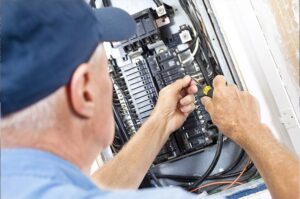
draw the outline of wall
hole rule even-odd
[[[299,84],[297,84],[297,71],[299,71],[299,51],[299,47],[292,42],[298,43],[295,35],[298,35],[299,25],[296,20],[297,10],[292,9],[294,13],[284,13],[292,8],[287,5],[280,7],[277,2],[283,2],[283,0],[211,0],[210,4],[223,34],[236,66],[248,89],[251,93],[257,97],[261,105],[262,115],[263,122],[268,124],[277,138],[288,147],[300,154],[299,96]],[[288,0],[293,5],[294,0]],[[292,19],[296,23],[291,23]]]
[[[297,87],[299,96],[300,95],[299,64],[299,5],[299,0],[267,0],[267,4],[270,8],[274,18],[276,19],[276,25],[278,33],[278,39],[277,41],[281,48],[280,48],[286,64],[288,71],[292,78],[293,84]]]

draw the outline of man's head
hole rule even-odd
[[[127,39],[135,33],[135,23],[129,15],[120,9],[101,9],[93,11],[81,0],[67,1],[56,0],[44,2],[37,0],[26,1],[16,0],[4,0],[1,6],[2,20],[2,43],[1,92],[1,113],[2,117],[1,126],[3,147],[33,147],[51,151],[66,158],[82,167],[86,167],[100,150],[112,142],[113,134],[112,93],[112,85],[108,73],[106,55],[101,41],[116,41]]]

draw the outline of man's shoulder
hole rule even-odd
[[[64,195],[74,195],[82,193],[85,191],[96,189],[96,186],[91,182],[89,178],[82,173],[77,167],[59,157],[44,151],[29,149],[3,149],[1,152],[1,198],[46,198],[60,198]]]
[[[176,188],[146,189],[138,191],[129,190],[125,191],[105,191],[101,190],[86,176],[77,168],[70,163],[54,155],[41,151],[24,149],[22,150],[1,150],[1,198],[6,199],[28,199],[26,198],[34,199],[41,198],[45,199],[62,198],[83,199],[87,198],[92,199],[114,199],[118,198],[127,199],[141,199],[155,198],[162,199],[162,198],[183,199],[193,198],[195,196],[180,189]]]
[[[19,199],[36,199],[40,198],[47,199],[59,198],[74,199],[138,199],[151,199],[155,198],[158,199],[170,199],[168,198],[177,199],[192,199],[196,198],[196,196],[181,189],[177,188],[151,188],[137,191],[133,190],[115,191],[105,191],[95,187],[86,188],[82,187],[69,183],[58,182],[58,181],[47,180],[44,178],[29,177],[20,176],[16,179],[12,176],[8,177],[1,178],[1,198],[6,199],[12,198]],[[18,181],[16,184],[16,180]]]
[[[179,188],[147,188],[149,189],[137,190],[139,191],[133,190],[123,190],[107,191],[103,191],[99,189],[92,190],[88,191],[83,191],[81,196],[80,197],[72,195],[71,197],[77,199],[87,198],[92,199],[145,199],[154,199],[152,198],[159,199],[194,199],[199,198],[195,195],[187,192]]]

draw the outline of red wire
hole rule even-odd
[[[229,185],[224,189],[224,191],[227,190],[232,187],[235,183],[236,182],[238,181],[240,177],[244,174],[247,169],[248,165],[249,166],[251,162],[250,160],[243,169],[237,178]]]
[[[230,184],[234,182],[231,181],[217,181],[219,182],[214,182],[205,184],[196,188],[190,191],[193,192],[194,192],[206,187],[208,187],[214,185],[215,185]],[[237,181],[233,183],[236,184],[242,185],[241,184],[243,183],[239,182],[237,182]]]
[[[190,191],[193,192],[194,192],[206,187],[214,185],[225,184],[230,184],[223,190],[228,190],[230,188],[235,184],[237,184],[241,185],[243,183],[239,182],[238,183],[239,178],[244,174],[251,162],[250,160],[245,166],[239,175],[239,176],[236,177],[235,180],[231,181],[221,181],[209,183],[203,185],[196,188]]]

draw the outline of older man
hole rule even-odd
[[[113,8],[101,9],[93,11],[81,0],[66,1],[56,0],[47,1],[33,0],[3,0],[1,4],[2,24],[1,30],[2,48],[1,86],[1,142],[1,199],[36,198],[140,198],[196,198],[196,196],[176,188],[154,189],[135,191],[161,148],[171,133],[181,126],[190,112],[194,110],[194,95],[197,89],[190,77],[186,77],[165,88],[160,92],[157,104],[150,117],[117,156],[92,176],[94,184],[88,176],[90,167],[97,154],[112,142],[114,131],[112,108],[112,87],[107,68],[107,60],[101,41],[120,41],[131,37],[135,30],[135,23],[129,15],[120,9]],[[215,124],[229,137],[245,148],[264,178],[274,198],[298,198],[298,160],[276,141],[267,127],[260,122],[259,109],[255,100],[249,93],[240,91],[233,85],[227,85],[223,76],[218,76],[214,81],[214,99],[206,97],[203,101]],[[134,189],[125,191],[110,191],[116,189]]]

